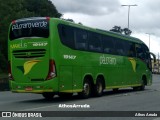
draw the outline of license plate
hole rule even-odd
[[[34,89],[31,87],[26,87],[25,90],[28,91],[32,91]]]

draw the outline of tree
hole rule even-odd
[[[22,4],[23,0],[8,0],[4,1],[0,0],[1,4],[0,5],[0,50],[1,52],[5,57],[7,60],[7,46],[8,32],[9,24],[10,24],[12,20],[18,19],[23,17],[32,16],[35,14],[31,12],[26,11],[28,10],[24,8]]]
[[[123,30],[125,35],[129,35],[130,36],[132,32],[132,31],[127,28],[124,28]]]
[[[127,28],[122,29],[120,26],[115,26],[109,31],[116,32],[122,34],[124,34],[130,36],[132,32],[132,31]]]
[[[122,34],[123,31],[120,26],[115,26],[109,31],[120,33]]]
[[[24,0],[23,4],[24,8],[28,9],[26,10],[30,12],[34,12],[36,14],[33,16],[38,16],[45,17],[47,16],[60,18],[62,15],[62,14],[58,12],[56,8],[52,2],[48,0]]]
[[[52,17],[56,17],[58,18],[62,16],[62,14],[58,12],[56,8],[53,3],[49,0],[0,0],[0,36],[0,62],[3,64],[6,60],[7,62],[8,52],[7,48],[8,30],[9,26],[11,22],[12,21],[20,18],[33,17],[33,16],[35,17],[37,16],[42,17],[47,16]],[[7,67],[7,65],[4,66]],[[0,67],[1,69],[1,65]]]

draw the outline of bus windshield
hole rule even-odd
[[[49,34],[49,21],[46,19],[38,19],[34,20],[30,19],[28,20],[21,20],[12,22],[10,29],[10,34],[9,36],[10,40],[13,40],[21,38],[30,37],[39,37],[48,38]]]

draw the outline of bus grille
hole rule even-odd
[[[30,50],[16,50],[12,52],[15,58],[32,58],[41,57],[45,56],[46,50],[44,49],[32,49]]]

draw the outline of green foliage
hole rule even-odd
[[[0,69],[5,70],[7,69],[7,66],[5,61],[7,61],[8,51],[7,49],[8,29],[11,22],[13,20],[21,18],[31,17],[35,16],[34,17],[38,16],[41,17],[47,16],[54,17],[61,17],[62,14],[59,13],[56,8],[50,0],[0,0]],[[4,66],[4,67],[1,66],[5,65]]]
[[[46,3],[46,0],[25,0],[23,4],[26,9],[30,12],[32,12],[36,13],[35,16],[40,16],[44,17],[46,16],[55,17],[59,17],[57,18],[61,17],[61,14],[57,12],[59,11],[56,10],[56,8],[52,3],[51,1],[47,1]]]

